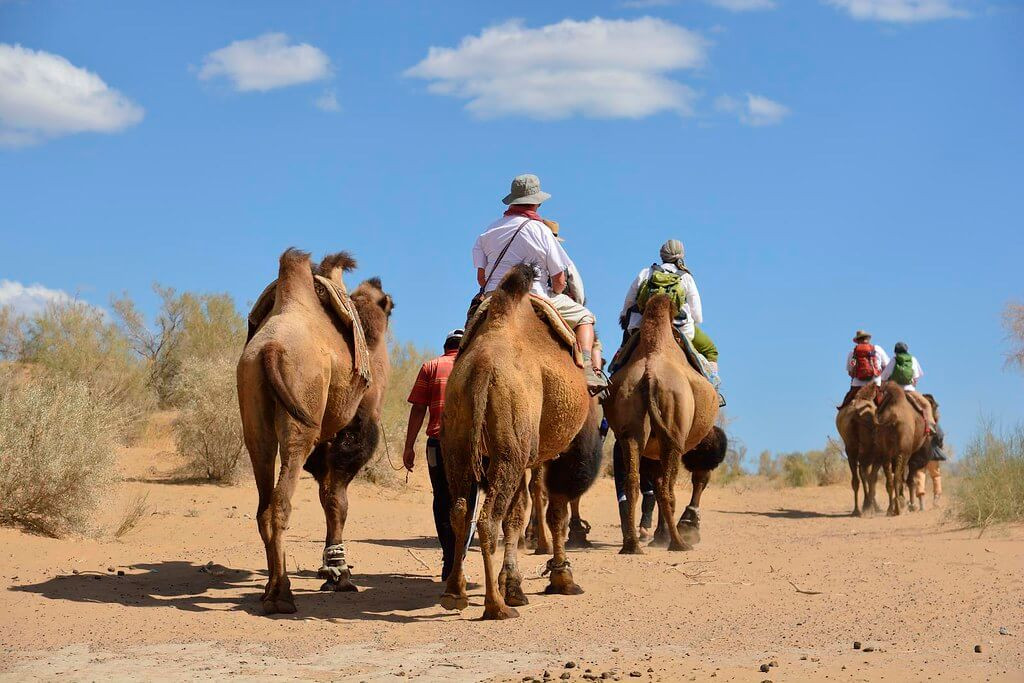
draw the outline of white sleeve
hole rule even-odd
[[[851,350],[847,355],[844,370],[847,374],[850,374],[852,366],[853,360],[853,353]]]
[[[887,381],[891,376],[894,370],[895,363],[895,359],[889,359],[886,363],[880,377],[881,381]]]
[[[487,265],[487,259],[482,246],[482,239],[483,235],[477,237],[472,250],[472,257],[474,266],[478,268],[485,268]]]
[[[694,279],[691,274],[685,273],[682,278],[682,282],[686,293],[686,302],[689,307],[691,317],[694,323],[703,323],[701,298]]]
[[[877,345],[875,347],[876,353],[878,356],[880,363],[883,368],[889,365],[890,361],[890,358],[884,349]]]
[[[922,369],[916,357],[913,357],[913,380],[917,380],[921,378],[924,374]]]
[[[640,286],[646,278],[646,269],[644,269],[631,284],[627,292],[619,318],[628,315],[629,311],[636,303],[638,292]]]
[[[545,263],[549,276],[553,277],[568,269],[571,260],[568,255],[549,229],[543,224],[541,224],[542,228],[540,232],[545,252]]]

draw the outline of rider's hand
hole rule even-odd
[[[407,447],[403,453],[403,464],[406,469],[411,472],[414,468],[415,460],[415,450],[411,447]]]
[[[619,322],[620,328],[624,331],[626,331],[628,324],[628,314],[626,315],[621,315],[619,318]]]

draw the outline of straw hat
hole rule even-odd
[[[853,339],[854,342],[869,341],[872,337],[871,333],[864,330],[857,330],[857,331]]]
[[[542,222],[546,224],[549,228],[555,237],[559,242],[564,242],[565,240],[559,236],[560,226],[558,222],[553,220],[547,219],[542,219]]]

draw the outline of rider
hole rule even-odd
[[[924,374],[916,357],[909,354],[907,343],[899,342],[894,346],[894,357],[887,362],[880,376],[881,381],[891,380],[903,388],[909,400],[925,418],[927,425],[926,433],[934,433],[936,425],[930,401],[918,392],[916,386],[919,380]]]
[[[642,269],[628,290],[619,319],[620,325],[628,337],[639,328],[642,317],[642,309],[646,301],[644,291],[656,287],[670,294],[678,303],[678,315],[674,321],[675,325],[693,343],[694,349],[709,361],[716,376],[718,369],[718,351],[713,341],[696,325],[703,322],[701,299],[695,280],[685,265],[684,258],[685,252],[684,245],[678,240],[670,239],[661,246],[659,253],[661,262]]]
[[[549,228],[543,222],[537,211],[541,203],[551,197],[541,189],[537,175],[525,174],[513,178],[510,192],[502,201],[509,207],[502,217],[490,224],[475,242],[472,253],[477,273],[477,281],[484,295],[496,289],[507,272],[516,265],[525,262],[535,265],[540,275],[533,285],[532,292],[549,300],[568,325],[573,328],[583,355],[588,386],[596,390],[607,386],[607,381],[600,369],[600,357],[593,354],[595,317],[589,310],[566,294],[567,274],[572,262]]]
[[[845,368],[851,379],[851,386],[839,407],[841,409],[850,403],[859,389],[865,385],[873,383],[877,385],[881,383],[880,377],[882,370],[889,362],[889,358],[884,349],[880,346],[871,343],[872,335],[864,330],[857,330],[853,339],[855,346],[848,354],[846,359]]]

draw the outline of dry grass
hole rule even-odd
[[[181,411],[172,425],[177,452],[186,460],[185,470],[188,474],[219,483],[232,483],[237,480],[241,466],[246,462],[241,422],[236,396],[235,363],[228,357],[211,359],[188,358],[177,373],[173,391]]]
[[[148,494],[139,494],[132,499],[126,506],[123,511],[121,520],[116,528],[113,532],[114,538],[120,538],[136,528],[149,511],[148,498]]]
[[[1008,434],[998,434],[990,424],[984,424],[967,447],[964,458],[959,465],[952,512],[957,519],[968,526],[984,528],[994,523],[1024,521],[1024,426],[1019,426]]]
[[[55,537],[87,531],[93,513],[114,480],[114,456],[122,417],[105,402],[96,400],[95,390],[82,382],[69,380],[59,375],[37,372],[30,376],[7,369],[0,375],[0,522],[17,525]]]

